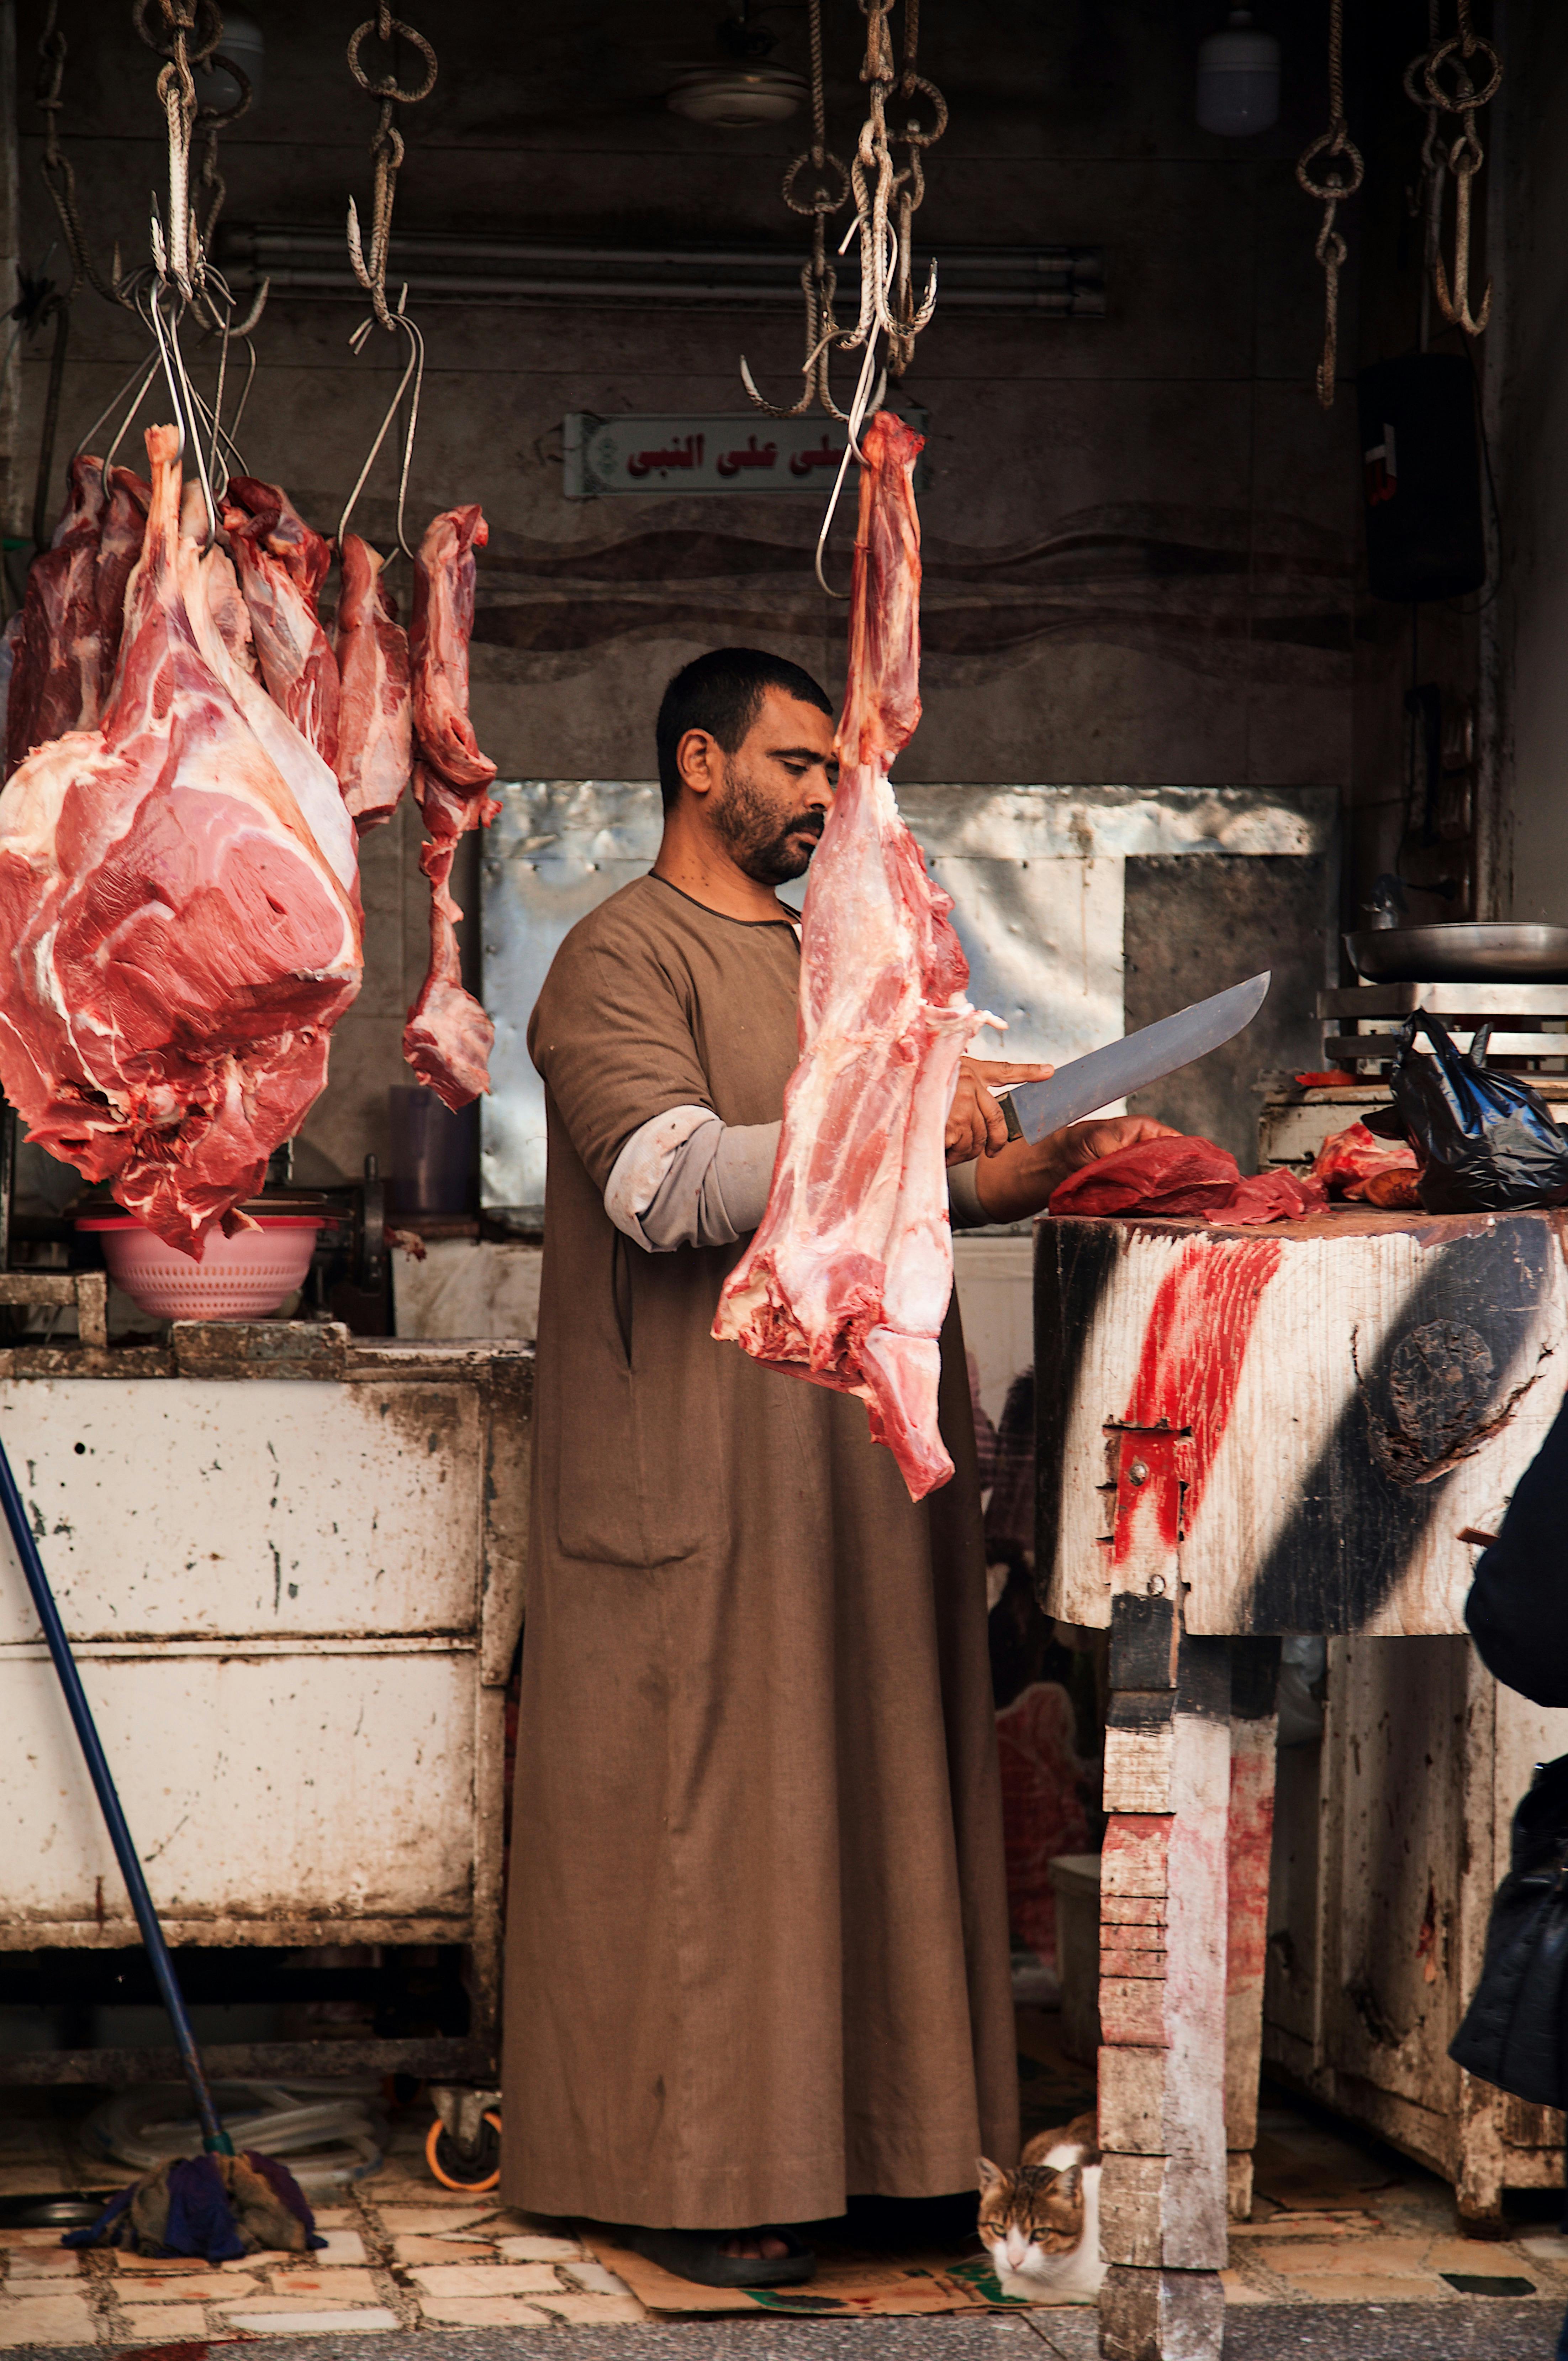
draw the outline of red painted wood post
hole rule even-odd
[[[1225,2115],[1229,2219],[1248,2221],[1253,2203],[1253,2155],[1256,2138],[1275,1787],[1277,1681],[1280,1650],[1277,1639],[1232,1640],[1227,1910]]]
[[[1184,1636],[1168,1598],[1120,1595],[1113,1600],[1104,1800],[1111,1816],[1102,1861],[1100,2125],[1104,2159],[1101,2197],[1102,2252],[1110,2267],[1100,2301],[1101,2351],[1112,2361],[1220,2361],[1224,2300],[1219,2274],[1227,2258],[1225,2128],[1227,1850],[1230,1777],[1230,1669],[1225,1641]]]

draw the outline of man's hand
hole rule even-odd
[[[1171,1126],[1146,1117],[1125,1116],[1093,1119],[1071,1126],[1054,1137],[1061,1157],[1061,1170],[1058,1172],[1053,1187],[1084,1166],[1102,1158],[1146,1141],[1166,1137],[1179,1137]]]
[[[976,1060],[967,1057],[962,1060],[946,1131],[946,1161],[948,1167],[999,1154],[1009,1143],[1005,1119],[992,1090],[1050,1078],[1056,1070],[1051,1065]]]
[[[1048,1136],[1037,1143],[1015,1142],[992,1159],[981,1159],[976,1172],[977,1191],[989,1222],[1020,1221],[1044,1210],[1054,1190],[1072,1172],[1098,1159],[1147,1140],[1178,1136],[1173,1127],[1146,1117],[1122,1116],[1091,1120]]]

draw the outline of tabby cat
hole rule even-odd
[[[1092,2301],[1106,2273],[1100,2257],[1098,2212],[1102,2162],[1095,2114],[1088,2112],[1063,2127],[1036,2134],[1025,2147],[1018,2169],[1004,2172],[983,2158],[979,2160],[980,2200],[979,2234],[991,2256],[1002,2291],[1039,2302]]]

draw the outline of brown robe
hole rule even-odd
[[[974,2187],[977,2154],[1010,2163],[1018,2144],[1015,2053],[979,1495],[969,1391],[956,1312],[945,1335],[941,1427],[958,1473],[923,1505],[912,1505],[891,1454],[870,1442],[863,1403],[760,1366],[708,1331],[737,1246],[650,1254],[610,1224],[601,1196],[617,1153],[634,1129],[673,1106],[700,1104],[735,1126],[775,1122],[796,1051],[797,940],[791,926],[729,919],[650,876],[626,887],[576,925],[555,958],[530,1026],[529,1047],[548,1092],[548,1213],[538,1339],[534,1483],[506,1963],[502,2199],[526,2210],[657,2226],[732,2228],[836,2215],[850,2192],[915,2198]]]

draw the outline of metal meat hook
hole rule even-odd
[[[864,454],[859,449],[858,436],[868,405],[872,373],[876,367],[874,331],[867,339],[865,354],[848,420],[846,446],[817,542],[815,567],[818,583],[828,597],[843,599],[850,593],[835,591],[827,582],[823,565],[827,539],[851,456],[864,466]]]
[[[212,547],[217,539],[218,523],[210,478],[203,449],[195,401],[187,374],[179,338],[179,315],[183,307],[180,297],[167,281],[152,291],[149,306],[151,320],[179,430],[179,454],[182,458],[188,447],[193,456],[208,519],[208,531],[203,547]],[[165,324],[160,299],[166,293],[170,296],[172,317]]]
[[[409,359],[340,518],[336,539],[340,553],[348,523],[378,455],[395,419],[411,379],[414,386],[404,439],[396,513],[396,544],[412,564],[416,556],[406,539],[404,521],[405,502],[420,405],[425,349],[422,332],[402,309],[407,291],[405,286],[397,312],[389,315],[392,325],[405,332],[410,343]],[[362,351],[375,322],[367,319],[350,338],[350,346],[357,353]]]

